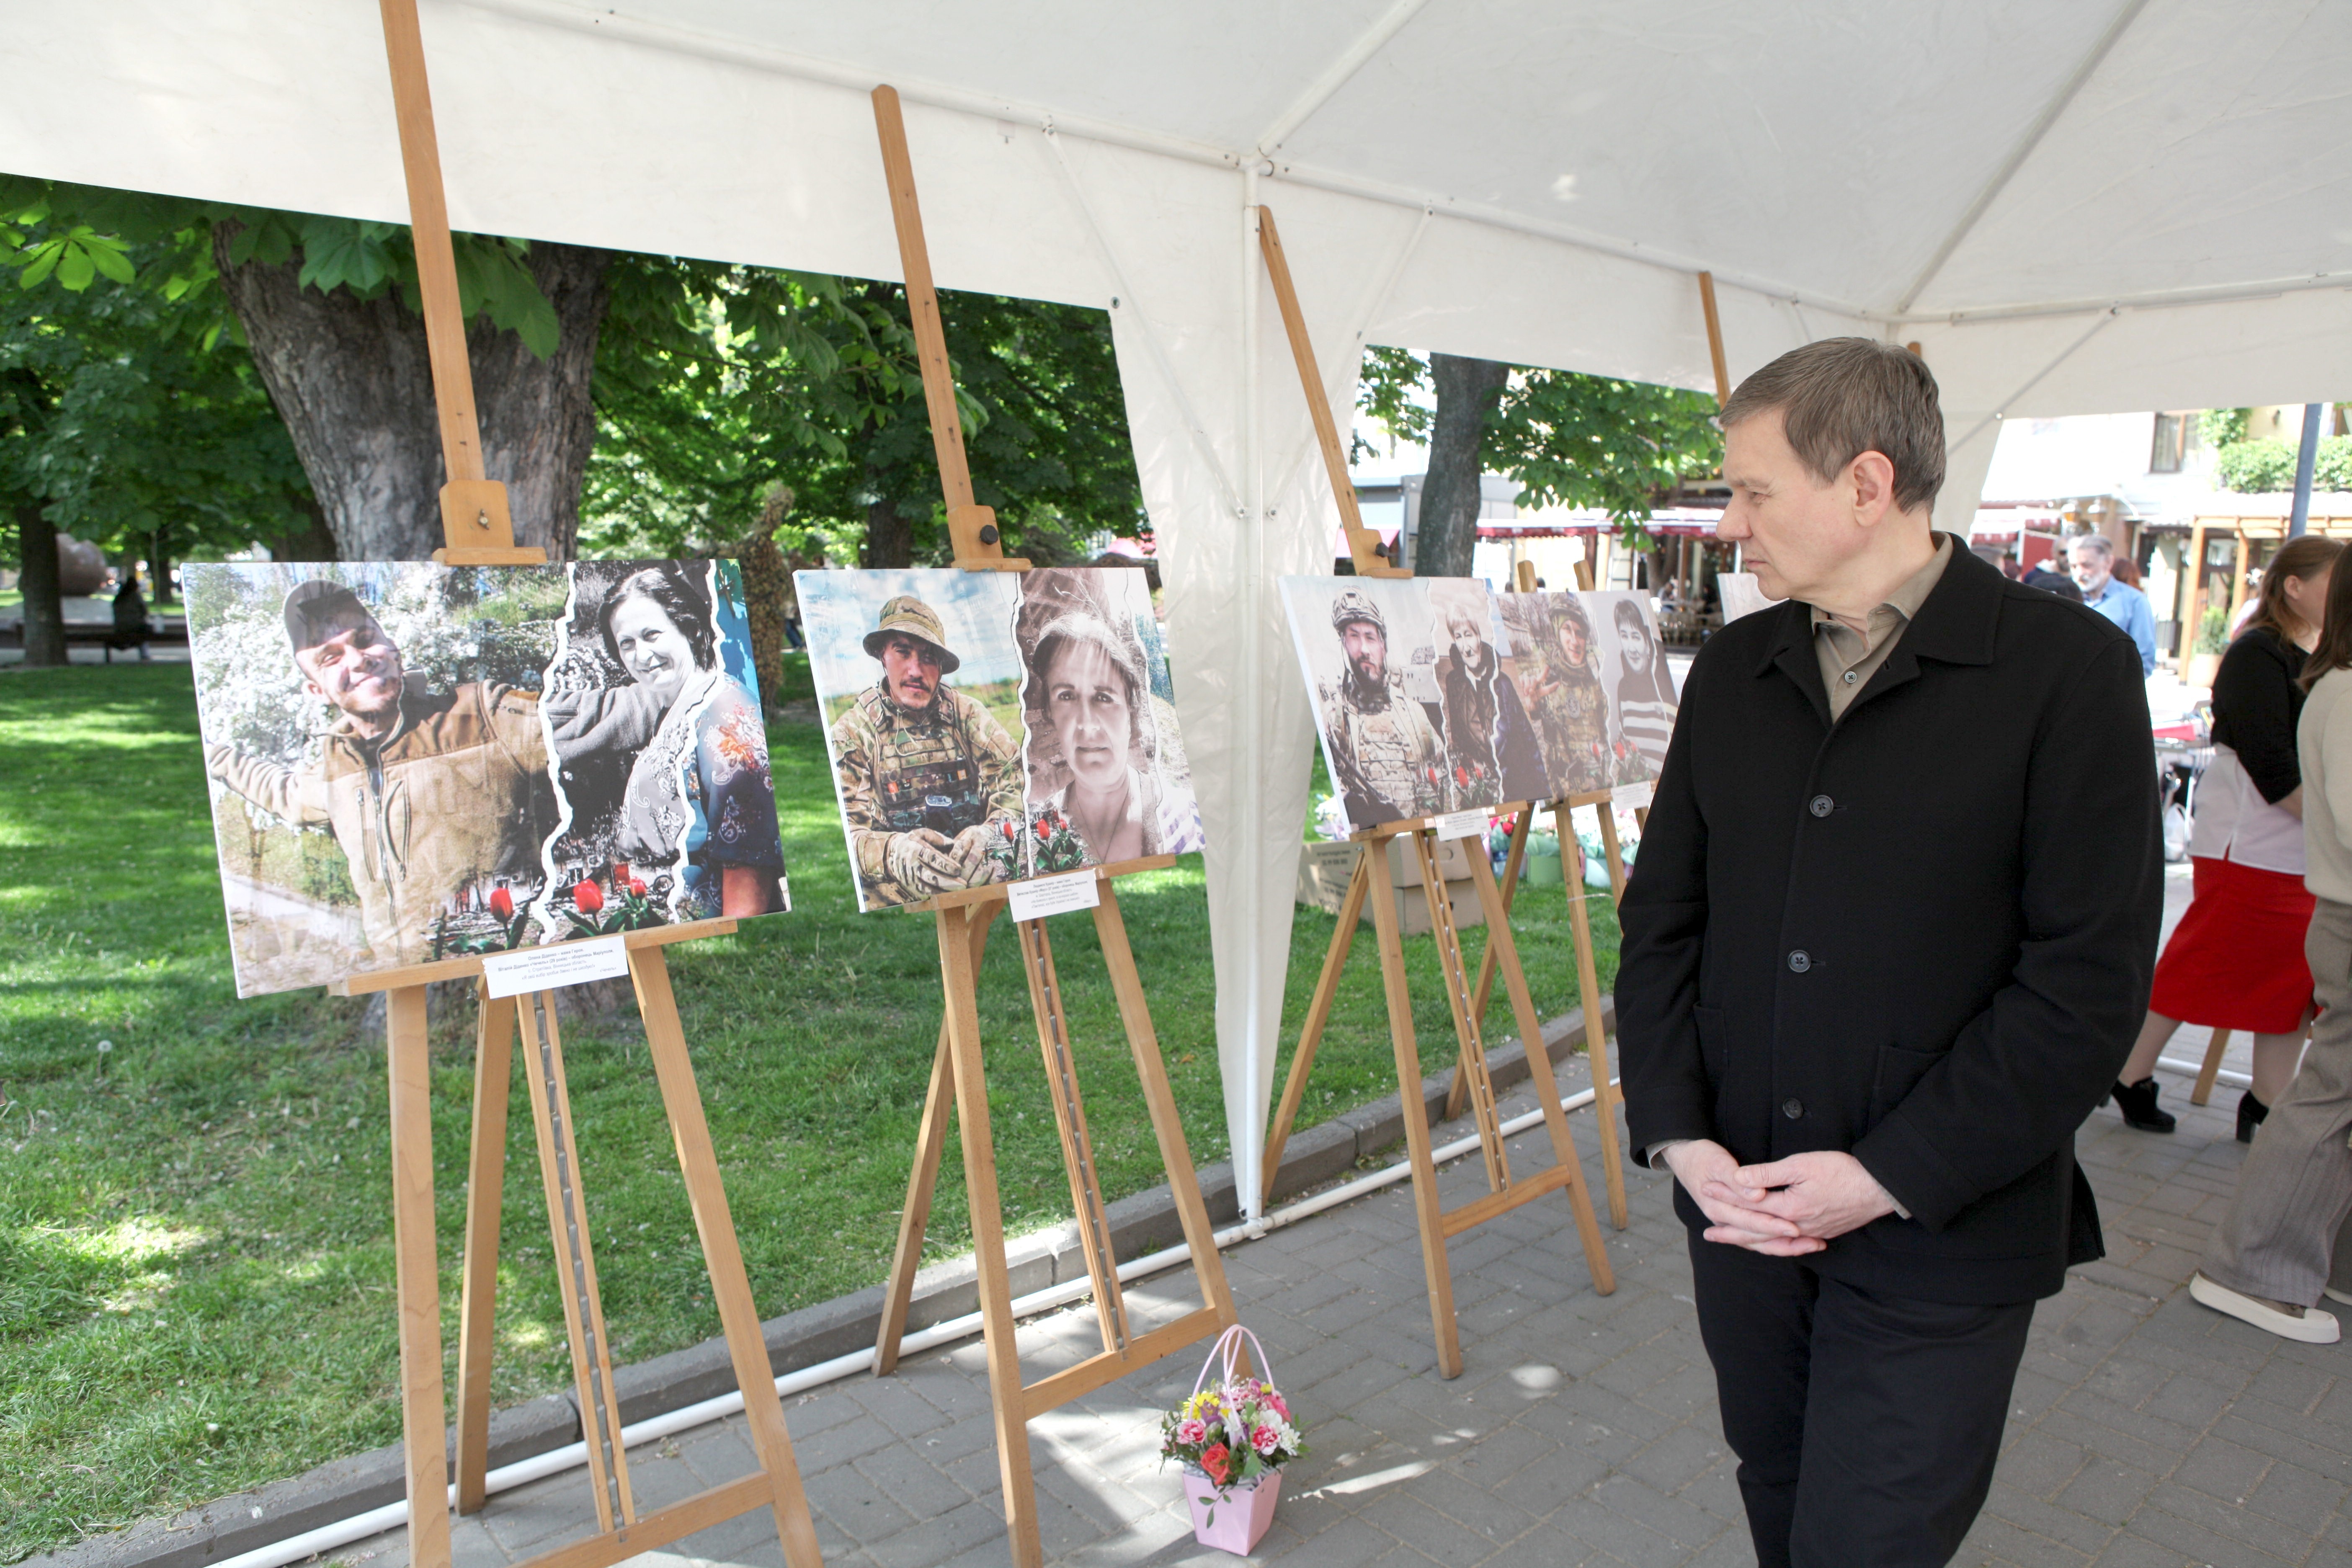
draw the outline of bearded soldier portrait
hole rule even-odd
[[[1349,820],[1362,825],[1426,816],[1447,809],[1446,758],[1443,742],[1421,705],[1408,695],[1390,662],[1387,624],[1380,610],[1361,593],[1349,590],[1333,600],[1332,624],[1341,646],[1344,670],[1338,683],[1325,683],[1321,694],[1329,757]]]
[[[852,854],[867,903],[904,904],[1004,879],[1005,864],[991,851],[1020,826],[1023,801],[1018,745],[978,700],[942,683],[961,666],[934,608],[912,595],[900,595],[887,601],[862,647],[881,666],[879,679],[835,722],[830,739]]]

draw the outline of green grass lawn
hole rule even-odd
[[[187,666],[113,666],[0,676],[0,1564],[398,1437],[382,1041],[360,1031],[360,1004],[307,992],[242,1002],[234,998]],[[771,735],[796,911],[671,951],[677,989],[760,1311],[770,1316],[878,1281],[886,1271],[940,1016],[933,921],[917,914],[856,915],[819,728],[785,723]],[[674,1350],[718,1332],[647,1058],[633,1016],[566,1031],[570,1083],[616,1363]],[[1119,895],[1197,1163],[1225,1158],[1202,872],[1192,856],[1173,869],[1123,880]],[[1001,931],[983,968],[982,1002],[1003,1203],[1016,1233],[1066,1219],[1067,1196],[1014,942]],[[1057,919],[1054,934],[1105,1185],[1114,1199],[1162,1179],[1089,920]],[[496,1395],[502,1404],[565,1385],[569,1369],[526,1101],[516,1095],[510,1137]],[[1385,1017],[1367,928],[1322,1047],[1302,1127],[1395,1089]],[[454,1333],[472,1043],[463,1017],[448,1018],[435,1043],[436,1184],[446,1333]],[[1574,1005],[1565,903],[1555,889],[1531,894],[1517,924],[1538,1005],[1549,1016]],[[1451,1027],[1428,938],[1408,943],[1425,1068],[1450,1058]],[[1331,930],[1331,917],[1302,909],[1296,925],[1285,1032],[1293,1040]],[[968,1247],[959,1150],[949,1151],[929,1241],[939,1258]],[[1613,975],[1615,930],[1605,899],[1595,903],[1605,986]]]

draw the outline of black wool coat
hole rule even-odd
[[[1852,1152],[1906,1210],[1835,1239],[1811,1265],[1856,1287],[1927,1300],[1998,1305],[2056,1292],[2067,1265],[2100,1256],[2095,1206],[2074,1159],[2073,1134],[2107,1092],[2137,1035],[2148,1000],[2162,900],[2159,814],[2144,679],[2132,641],[2097,613],[2017,584],[1960,548],[1888,658],[1832,725],[1805,605],[1738,619],[1706,642],[1694,663],[1621,915],[1623,945],[1616,989],[1623,1092],[1634,1151],[1671,1139],[1713,1138],[1747,1163],[1820,1150]],[[1678,1185],[1676,1209],[1696,1230],[1706,1219]]]

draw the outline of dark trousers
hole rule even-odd
[[[1760,1568],[1941,1568],[1951,1560],[1989,1492],[2010,1397],[2032,1316],[2032,1302],[1990,1307],[1949,1305],[1868,1292],[1820,1275],[1800,1259],[1773,1258],[1704,1239],[1691,1233],[1698,1323],[1717,1379],[1722,1422],[1737,1469]]]

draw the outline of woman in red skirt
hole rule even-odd
[[[2238,1105],[2238,1140],[2245,1142],[2294,1075],[2312,1010],[2313,983],[2305,956],[2305,939],[2315,901],[2305,888],[2296,725],[2305,696],[2296,679],[2319,633],[2332,568],[2343,546],[2333,540],[2307,536],[2286,542],[2265,570],[2255,611],[2224,656],[2212,689],[2214,756],[2198,790],[2191,843],[2193,898],[2158,961],[2147,1017],[2113,1095],[2127,1124],[2145,1131],[2170,1132],[2176,1119],[2158,1109],[2153,1071],[2161,1048],[2183,1021],[2253,1035],[2253,1084]]]

